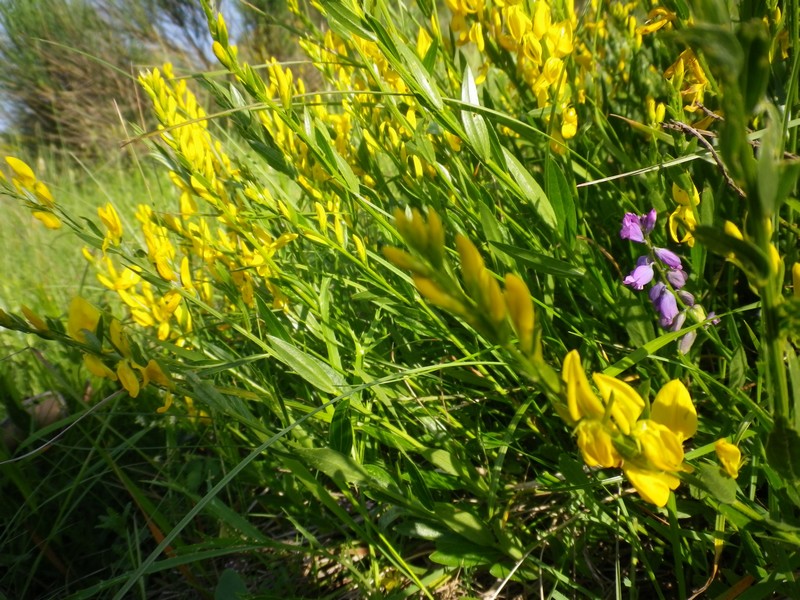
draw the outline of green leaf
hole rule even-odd
[[[483,116],[469,110],[461,110],[461,118],[467,140],[481,160],[486,160],[490,157],[491,148],[487,124]],[[464,72],[461,94],[461,101],[471,106],[480,106],[480,101],[473,74],[468,64]]]
[[[214,592],[214,600],[235,600],[249,596],[247,587],[241,576],[232,569],[228,568],[223,571],[220,577]]]
[[[693,233],[697,239],[711,250],[723,256],[733,255],[741,264],[753,284],[757,285],[768,278],[770,271],[769,261],[766,255],[755,245],[727,234],[721,228],[706,226],[698,226]]]
[[[522,262],[527,264],[535,271],[560,277],[571,277],[576,278],[585,276],[585,272],[582,268],[575,267],[566,262],[541,254],[536,253],[532,251],[515,247],[504,243],[489,241],[490,245]]]
[[[342,376],[322,361],[303,352],[293,345],[273,336],[266,336],[271,346],[266,350],[278,360],[293,370],[310,384],[322,391],[332,394],[338,394],[342,392],[346,384]]]
[[[800,481],[800,435],[789,423],[785,417],[776,417],[773,430],[769,433],[765,447],[767,462],[784,480],[794,483]]]
[[[461,567],[472,567],[482,565],[492,564],[503,557],[497,551],[474,543],[470,540],[456,534],[444,534],[436,539],[436,550],[428,557],[435,563],[454,568]]]
[[[426,510],[434,510],[434,500],[430,491],[419,470],[412,460],[406,457],[405,463],[406,467],[406,471],[409,477],[410,488],[413,495]]]
[[[309,467],[320,471],[341,485],[347,484],[368,486],[375,483],[364,468],[353,459],[331,448],[306,448],[298,446],[292,446],[292,454],[304,462]]]
[[[744,101],[744,109],[746,114],[751,114],[765,95],[770,76],[770,66],[769,57],[770,41],[766,23],[760,20],[754,19],[740,25],[736,35],[743,52],[743,65],[738,78],[739,87]]]
[[[411,77],[406,79],[406,83],[413,89],[422,95],[435,110],[440,111],[444,108],[444,103],[438,88],[415,51],[410,48],[405,44],[401,43],[396,47],[403,62],[410,72]]]
[[[370,41],[375,41],[376,37],[374,33],[366,28],[359,16],[343,3],[337,0],[323,0],[322,5],[326,13],[328,24],[334,32],[346,39],[355,35]]]
[[[507,149],[503,147],[503,152],[508,170],[519,187],[519,192],[523,200],[531,203],[541,219],[544,223],[553,229],[557,229],[557,219],[552,205],[540,185],[522,165],[516,157]]]
[[[471,512],[462,509],[455,505],[447,503],[436,503],[434,511],[440,521],[444,524],[453,532],[463,536],[475,542],[482,544],[489,545],[494,542],[494,537],[489,526],[484,523],[475,515]]]
[[[546,193],[552,204],[557,219],[559,231],[568,248],[573,248],[577,227],[577,218],[574,200],[574,188],[569,185],[565,176],[558,165],[552,160],[547,160],[545,167],[545,187]]]
[[[719,502],[726,504],[731,504],[735,501],[738,488],[736,481],[723,472],[718,465],[708,462],[703,462],[697,468],[694,474],[687,477],[688,482],[706,493]]]
[[[353,443],[354,435],[351,419],[350,400],[346,398],[338,402],[331,421],[329,436],[329,441],[331,448],[347,456],[350,455]]]

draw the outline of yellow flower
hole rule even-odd
[[[104,252],[110,244],[119,245],[122,235],[122,226],[118,214],[110,202],[103,207],[98,207],[97,212],[99,217],[108,230],[105,237],[103,245]]]
[[[100,358],[94,355],[88,354],[84,354],[83,359],[84,364],[91,373],[97,377],[106,378],[115,381],[118,379],[117,375],[114,371],[104,364]]]
[[[45,211],[33,211],[32,216],[38,220],[47,228],[53,230],[59,229],[62,225],[61,220],[55,215],[51,212]]]
[[[689,469],[684,463],[683,441],[695,434],[697,427],[697,414],[688,391],[680,381],[674,379],[662,387],[652,405],[649,418],[641,419],[646,404],[639,394],[627,383],[601,373],[595,373],[592,378],[599,392],[601,400],[595,395],[581,366],[579,354],[573,350],[565,358],[562,373],[566,405],[556,406],[557,413],[569,423],[575,425],[578,446],[587,466],[621,467],[643,499],[659,506],[664,506],[669,498],[669,492],[677,487],[680,481],[676,473]]]
[[[94,333],[96,331],[101,315],[100,311],[80,296],[76,296],[71,301],[68,314],[67,333],[75,340],[82,343],[86,343],[84,330]]]
[[[613,440],[608,428],[602,421],[595,419],[582,419],[576,428],[577,443],[586,464],[591,467],[597,466],[602,467],[618,467],[622,465],[622,457],[613,445]]]
[[[737,478],[742,461],[741,452],[737,446],[729,442],[725,438],[718,440],[715,444],[715,449],[718,459],[726,473],[733,479]]]
[[[6,156],[5,159],[7,163],[14,173],[16,183],[25,188],[31,189],[35,185],[36,179],[34,172],[24,161],[11,156]]]
[[[572,106],[563,113],[562,117],[561,134],[564,139],[569,139],[575,136],[577,132],[578,120],[576,111]]]
[[[123,387],[133,399],[138,396],[140,389],[140,384],[128,360],[127,359],[119,362],[117,366],[117,375]]]
[[[691,195],[673,182],[672,191],[673,200],[679,205],[669,217],[669,228],[670,234],[675,241],[679,243],[686,243],[692,248],[694,244],[694,237],[691,233],[697,225],[697,221],[694,209],[700,202],[699,193],[693,184]],[[683,225],[686,231],[682,238],[678,234],[678,224]]]
[[[697,413],[687,389],[680,380],[672,380],[663,386],[656,396],[651,408],[650,419],[665,426],[679,437],[681,442],[695,435],[697,428]]]
[[[623,468],[624,473],[641,497],[646,501],[657,506],[661,507],[665,506],[669,498],[670,490],[675,490],[681,481],[675,476],[669,473],[655,471],[637,466],[633,464],[625,464]]]
[[[577,350],[572,350],[565,358],[562,370],[562,379],[567,387],[567,405],[570,418],[576,423],[585,417],[600,419],[604,414],[604,407],[592,391],[580,362],[580,357]]]

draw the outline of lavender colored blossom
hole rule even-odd
[[[685,322],[686,318],[686,312],[682,310],[675,318],[672,323],[670,327],[670,331],[679,331],[682,327]]]
[[[692,330],[687,333],[679,340],[678,345],[678,351],[682,354],[687,354],[690,350],[697,336],[696,330]]]
[[[694,296],[690,293],[680,289],[677,293],[678,296],[681,300],[684,305],[688,307],[692,307],[695,306],[695,301]]]
[[[649,234],[654,228],[656,222],[657,214],[656,210],[653,207],[647,214],[640,217],[640,222],[645,234]]]
[[[637,261],[637,266],[623,281],[624,284],[629,286],[636,290],[642,290],[654,277],[653,262],[648,256],[642,256]]]
[[[644,243],[646,235],[652,231],[655,225],[657,214],[655,209],[651,209],[646,215],[639,216],[633,213],[626,213],[623,219],[620,234],[620,238],[639,243]]]
[[[714,311],[710,311],[707,316],[707,320],[713,325],[718,325],[721,321],[716,315]]]
[[[667,249],[661,248],[655,248],[654,251],[658,259],[668,267],[673,269],[682,270],[682,264],[680,259],[677,254]]]
[[[620,232],[620,238],[639,243],[644,243],[644,232],[642,228],[640,218],[636,215],[632,213],[626,213],[622,222],[622,228]]]
[[[668,328],[673,322],[679,313],[676,299],[673,293],[667,289],[664,283],[659,282],[650,290],[649,295],[655,310],[660,314],[659,322],[663,328]]]
[[[680,289],[685,286],[688,279],[688,276],[685,271],[676,269],[670,269],[666,274],[667,279],[674,289]]]

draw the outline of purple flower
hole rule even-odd
[[[684,311],[679,313],[673,321],[669,331],[679,331],[682,327],[685,322],[686,318],[686,312]]]
[[[639,243],[644,243],[644,233],[641,224],[640,218],[636,215],[632,213],[626,213],[622,222],[622,228],[620,232],[620,237],[623,239],[627,239]]]
[[[664,328],[668,328],[673,322],[679,313],[676,299],[673,293],[667,289],[664,283],[659,282],[650,290],[649,295],[655,309],[660,315],[659,324]]]
[[[707,316],[707,320],[713,325],[718,325],[721,321],[716,315],[714,311],[710,311]]]
[[[686,307],[693,307],[695,304],[695,300],[693,295],[683,290],[680,290],[677,292],[678,296]]]
[[[656,222],[657,214],[656,210],[653,207],[647,214],[640,217],[640,221],[645,234],[649,234],[654,228]]]
[[[654,208],[648,214],[639,216],[632,213],[626,213],[623,219],[620,234],[620,238],[629,240],[639,243],[644,243],[646,235],[652,231],[655,225],[657,214]]]
[[[696,330],[692,330],[684,335],[678,342],[678,351],[682,354],[687,354],[691,348],[697,336]]]
[[[637,261],[637,266],[623,281],[624,284],[631,287],[635,290],[642,290],[654,277],[653,262],[648,256],[642,256]]]
[[[680,289],[685,286],[688,276],[685,271],[676,269],[670,269],[666,275],[667,279],[674,289]]]
[[[682,264],[680,259],[677,254],[669,250],[661,248],[655,248],[654,251],[658,259],[668,267],[673,269],[682,270]]]

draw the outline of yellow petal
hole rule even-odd
[[[164,372],[155,360],[151,359],[142,371],[143,376],[147,377],[147,380],[166,388],[172,388],[173,384],[169,378]]]
[[[613,400],[611,408],[611,414],[616,424],[624,434],[628,435],[633,425],[641,414],[644,407],[644,402],[639,394],[629,385],[615,378],[599,373],[594,373],[593,379],[606,406]]]
[[[739,469],[741,465],[741,452],[739,448],[725,439],[720,439],[715,444],[715,450],[720,463],[728,475],[735,479],[738,475]]]
[[[126,334],[125,333],[119,320],[115,319],[112,319],[109,328],[109,337],[114,347],[119,351],[121,355],[127,358],[131,358],[132,354],[131,353],[130,343]]]
[[[524,280],[511,272],[505,275],[505,300],[513,325],[518,337],[520,350],[527,355],[533,351],[533,338],[535,322],[534,306],[531,297],[530,291]]]
[[[604,414],[604,407],[591,389],[581,363],[579,353],[573,349],[565,358],[562,370],[562,380],[567,386],[567,403],[570,415],[575,422],[585,417],[600,419]]]
[[[698,420],[696,410],[686,387],[678,380],[672,380],[661,388],[652,404],[650,416],[652,420],[665,426],[679,436],[681,442],[691,437],[696,433]]]
[[[6,156],[5,159],[7,163],[22,186],[29,188],[34,185],[36,178],[32,169],[23,161],[11,156]]]
[[[621,465],[622,459],[613,444],[611,435],[607,427],[601,421],[593,419],[583,419],[576,428],[577,442],[585,462],[590,467],[598,466],[603,467],[616,467]]]
[[[98,377],[105,378],[115,381],[117,380],[117,376],[115,372],[103,363],[101,359],[94,355],[84,354],[83,359],[84,364],[89,371],[94,375]]]
[[[665,426],[649,419],[637,421],[632,432],[650,466],[657,470],[675,472],[680,470],[683,463],[684,455],[681,441],[678,436]]]
[[[100,311],[80,296],[76,296],[72,300],[70,304],[68,315],[67,331],[70,336],[77,341],[85,343],[86,339],[83,330],[87,330],[93,333],[96,331],[101,315]]]
[[[132,368],[127,360],[123,360],[118,363],[117,370],[117,374],[122,385],[132,398],[136,398],[139,394],[140,388],[139,382]]]
[[[642,468],[631,464],[626,464],[623,469],[627,477],[636,490],[644,500],[660,507],[665,506],[669,498],[670,490],[675,490],[681,481],[673,475]]]
[[[47,228],[53,230],[59,229],[62,225],[61,220],[57,216],[50,212],[44,211],[33,211],[32,216],[38,220]]]

